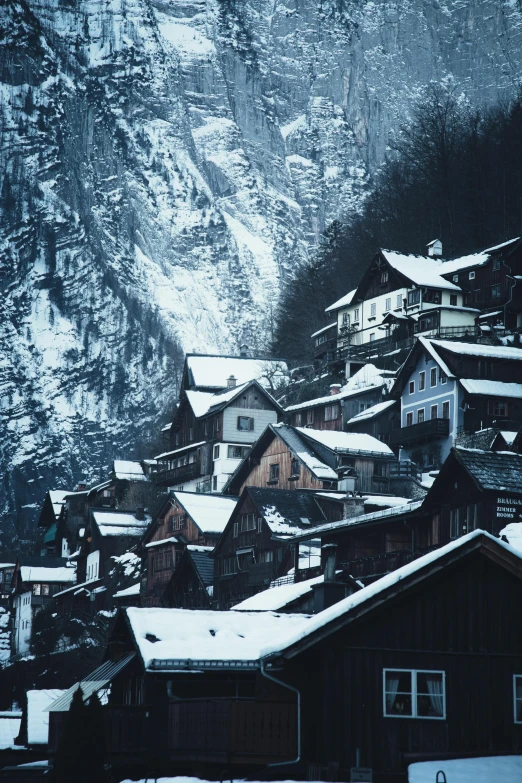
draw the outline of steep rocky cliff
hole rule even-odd
[[[522,4],[517,0],[119,0],[3,0],[0,10],[0,469],[3,475],[0,502],[4,546],[16,522],[20,535],[31,520],[47,486],[68,487],[82,474],[94,480],[112,457],[121,454],[153,428],[159,414],[173,401],[183,350],[235,350],[242,341],[261,351],[270,333],[273,306],[287,274],[307,257],[327,222],[357,207],[370,173],[382,161],[389,140],[423,86],[431,80],[451,80],[474,101],[490,102],[516,89],[521,71]]]

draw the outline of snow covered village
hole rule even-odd
[[[293,783],[520,783],[522,778],[522,3],[514,0],[54,0],[1,0],[0,25],[0,782],[95,783]]]

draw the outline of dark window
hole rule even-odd
[[[217,491],[217,476],[213,476],[213,491]]]
[[[431,368],[430,373],[430,386],[434,388],[437,384],[437,368]]]
[[[388,271],[382,271],[381,274],[381,284],[388,282],[388,276],[389,278]]]
[[[424,408],[417,410],[417,423],[423,423],[425,419],[425,412]]]
[[[415,289],[408,292],[408,305],[414,305],[419,303],[420,301],[420,289]]]
[[[272,464],[268,467],[270,467],[270,480],[273,481],[277,481],[279,478],[279,464]]]
[[[423,371],[419,373],[419,391],[423,391],[425,388],[426,373]]]
[[[233,526],[233,537],[237,538],[239,535],[239,523],[237,522],[235,522]]]
[[[252,512],[248,514],[241,514],[241,532],[251,531],[256,529],[256,523],[255,516]]]
[[[503,417],[508,417],[508,403],[504,400],[491,399],[493,400],[488,400],[488,414],[492,416]]]
[[[443,671],[389,670],[384,669],[383,673],[384,677],[384,707],[383,712],[386,717],[399,717],[445,719],[445,677]]]
[[[435,419],[438,418],[438,406],[439,405],[435,404],[431,406],[430,411],[430,417],[431,419]]]
[[[424,292],[423,301],[428,303],[441,304],[441,290],[429,289]]]
[[[513,679],[514,695],[514,723],[522,723],[522,675],[514,675]]]
[[[300,464],[298,460],[299,459],[293,458],[291,462],[291,475],[294,476],[298,476],[300,473]]]
[[[237,429],[240,431],[254,431],[254,419],[251,417],[238,416],[237,421]]]
[[[259,554],[259,562],[264,563],[270,563],[274,561],[274,554],[273,550],[264,550],[266,551],[261,551]]]
[[[302,415],[301,413],[297,413],[295,416],[295,426],[301,426],[302,422]]]
[[[442,403],[442,418],[445,419],[449,419],[450,417],[450,405],[449,401],[446,401]]]
[[[249,450],[249,446],[234,446],[228,445],[228,459],[244,459]]]
[[[337,419],[339,415],[339,405],[337,403],[330,405],[325,406],[325,421],[328,421]]]
[[[414,413],[410,412],[406,414],[406,426],[412,426],[413,424],[413,414]]]
[[[414,394],[415,392],[415,381],[410,381],[409,384],[409,394]]]
[[[237,564],[236,557],[235,556],[231,557],[223,558],[223,569],[222,573],[225,575],[233,574],[237,572]]]
[[[314,419],[314,410],[312,409],[307,411],[307,422],[308,424],[313,423]]]
[[[385,462],[381,461],[375,461],[374,464],[373,475],[377,477],[385,477],[387,474],[387,466]]]
[[[494,262],[493,260],[492,269],[493,271],[497,271],[500,270],[501,266],[501,261],[499,260],[495,260]]]
[[[496,284],[498,285],[493,285],[491,288],[491,292],[492,298],[500,298],[502,293],[502,288],[501,284]]]
[[[441,371],[439,376],[440,378],[441,384],[446,384],[447,382],[447,377],[445,373]]]
[[[219,459],[220,452],[220,448],[219,444],[217,445],[215,445],[213,451],[213,459],[215,460]]]
[[[453,306],[457,306],[457,295],[452,294],[451,296],[450,294],[450,305]]]

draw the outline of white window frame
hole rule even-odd
[[[522,674],[513,674],[513,695],[514,723],[518,725],[522,725],[522,718],[519,720],[517,720],[517,703],[518,701],[522,702],[522,698],[517,698],[516,690],[517,680],[519,678],[522,684]]]
[[[213,459],[215,460],[219,459],[220,453],[220,444],[215,444],[213,450]]]
[[[458,274],[454,274],[453,277],[453,281],[454,283],[458,283],[459,279],[459,275]]]
[[[397,300],[396,309],[402,309],[403,303],[403,299],[402,294],[397,294]]]
[[[433,720],[446,721],[446,674],[444,670],[411,669],[393,668],[383,668],[382,692],[383,702],[383,717],[416,720]],[[411,693],[412,703],[412,715],[387,714],[386,709],[386,672],[407,672],[411,674],[411,683],[412,689]],[[417,715],[417,675],[420,674],[442,674],[442,680],[443,688],[442,692],[443,702],[443,716],[421,716]]]
[[[376,315],[376,303],[371,303],[370,308],[370,317],[375,317]]]
[[[419,374],[419,392],[425,390],[426,388],[426,372],[424,371],[420,371]]]
[[[471,280],[475,279],[476,274],[475,271],[470,271],[469,274],[469,280]]]
[[[385,312],[387,312],[391,311],[391,297],[385,299]]]
[[[423,423],[426,421],[425,416],[425,408],[423,407],[418,409],[417,410],[417,423]],[[419,416],[422,412],[422,421],[419,421]]]
[[[410,396],[411,395],[415,394],[415,380],[410,380],[408,386]]]
[[[430,420],[437,419],[438,419],[438,403],[437,403],[430,405]],[[435,410],[436,415],[434,416],[432,415],[434,410]]]
[[[437,385],[437,369],[438,368],[434,367],[430,369],[430,388],[435,388]],[[435,378],[435,382],[433,385],[432,380],[434,376]]]
[[[354,323],[358,323],[360,319],[359,318],[359,308],[356,308],[354,311]]]

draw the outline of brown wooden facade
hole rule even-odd
[[[383,400],[383,386],[374,386],[361,389],[355,393],[347,395],[342,393],[338,394],[333,394],[329,397],[324,398],[320,405],[312,399],[309,405],[304,405],[298,411],[287,411],[288,424],[298,427],[304,427],[309,426],[315,430],[345,431],[348,420],[363,410]]]

